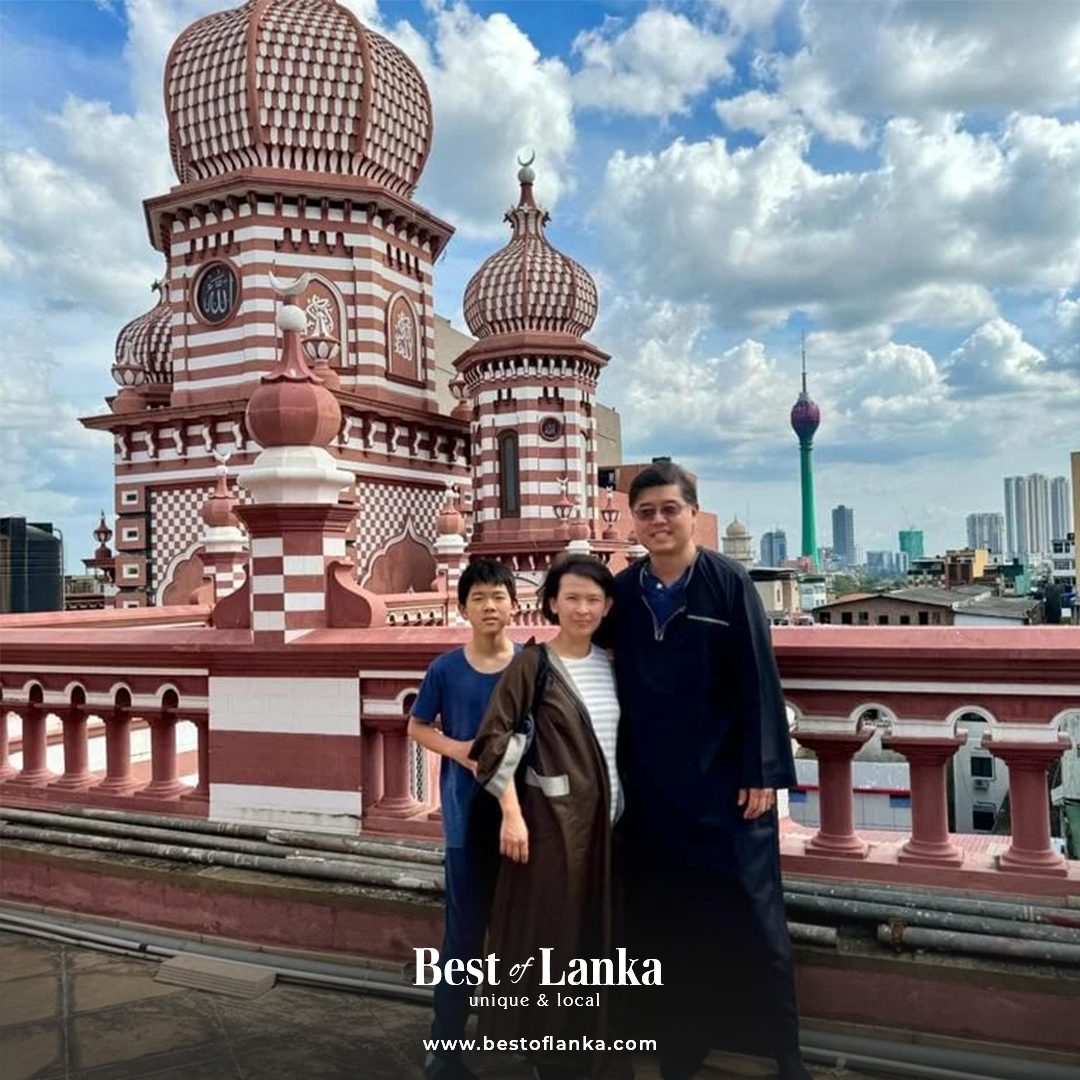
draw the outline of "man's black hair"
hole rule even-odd
[[[683,498],[690,506],[698,507],[698,499],[696,485],[690,474],[669,459],[657,459],[633,479],[629,491],[629,503],[632,508],[644,491],[650,488],[662,486],[677,485]]]
[[[558,595],[561,580],[568,573],[586,578],[601,586],[607,598],[613,598],[615,590],[613,574],[601,561],[592,555],[580,554],[563,554],[553,561],[538,592],[542,613],[549,622],[557,624],[557,618],[551,607],[551,603]]]
[[[466,604],[470,590],[474,585],[505,586],[512,601],[517,602],[516,585],[512,572],[503,562],[492,558],[479,558],[470,562],[464,570],[458,582],[458,601],[463,608]]]

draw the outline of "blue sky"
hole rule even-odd
[[[896,548],[896,530],[911,523],[924,527],[931,550],[962,544],[967,512],[1002,509],[1002,476],[1015,473],[1067,473],[1080,407],[1080,3],[795,3],[767,0],[663,4],[348,0],[365,23],[393,38],[421,67],[433,97],[437,138],[417,198],[459,230],[436,270],[437,308],[460,326],[463,287],[482,260],[507,238],[501,215],[515,197],[516,153],[536,149],[539,199],[552,209],[551,241],[588,267],[600,286],[601,314],[589,338],[612,355],[600,396],[620,410],[627,459],[667,453],[684,459],[701,477],[704,502],[726,522],[737,512],[757,536],[776,525],[798,534],[798,458],[786,414],[798,390],[798,342],[805,329],[812,391],[824,411],[816,449],[820,540],[828,543],[832,505],[854,506],[857,542],[869,550]],[[161,266],[146,240],[140,202],[172,185],[161,100],[161,69],[170,42],[193,18],[224,5],[203,0],[0,2],[0,446],[2,510],[61,524],[71,565],[90,551],[97,510],[112,503],[109,438],[81,430],[76,417],[102,411],[117,330],[152,304],[149,284]]]

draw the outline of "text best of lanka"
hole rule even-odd
[[[625,948],[619,948],[615,959],[571,959],[563,970],[552,972],[552,948],[541,948],[540,953],[540,984],[548,986],[662,985],[660,960],[627,958]],[[438,949],[433,948],[416,948],[416,986],[434,986],[444,980],[451,985],[497,985],[501,981],[497,973],[498,958],[492,953],[485,957],[466,960],[452,959],[440,966]],[[509,969],[508,978],[511,983],[518,983],[537,958],[530,957],[524,961],[515,964]]]

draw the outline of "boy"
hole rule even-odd
[[[478,559],[467,565],[458,584],[459,608],[473,630],[469,644],[438,657],[429,668],[412,710],[407,733],[419,744],[443,756],[440,771],[441,807],[445,841],[445,930],[440,959],[443,964],[452,959],[468,960],[483,955],[484,938],[500,861],[498,802],[479,787],[468,755],[491,694],[517,649],[505,632],[516,607],[515,581],[507,566],[494,559]],[[461,1063],[460,1050],[449,1042],[463,1037],[468,1014],[469,986],[449,986],[444,978],[435,988],[432,1039],[449,1040],[427,1055],[425,1069],[428,1080],[475,1080],[475,1075]]]

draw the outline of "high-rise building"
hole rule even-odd
[[[899,531],[898,538],[900,551],[907,554],[909,562],[924,557],[924,537],[923,530],[912,528]]]
[[[802,389],[790,415],[791,425],[798,437],[800,449],[800,463],[802,514],[801,554],[814,560],[815,569],[820,566],[816,537],[815,511],[813,485],[812,458],[813,437],[820,423],[820,408],[809,396],[807,388],[805,337],[802,352]]]
[[[1069,533],[1073,531],[1070,524],[1071,519],[1070,488],[1068,479],[1064,476],[1059,476],[1052,479],[1050,487],[1050,541],[1066,539]]]
[[[1050,480],[1046,475],[1037,473],[1026,476],[1006,477],[1004,483],[1005,497],[1006,547],[1010,557],[1026,560],[1047,555],[1051,548]]]
[[[1000,559],[1004,552],[1004,515],[998,512],[978,512],[967,515],[967,544],[970,549],[986,549],[993,558]]]
[[[1028,520],[1030,544],[1030,550],[1033,554],[1044,556],[1051,551],[1050,522],[1050,479],[1044,474],[1031,474],[1026,478],[1027,486]]]
[[[1004,484],[1006,551],[1009,558],[1025,559],[1028,552],[1028,536],[1026,482],[1023,476],[1005,477]]]
[[[785,531],[781,529],[775,529],[765,533],[762,538],[760,549],[761,557],[761,565],[769,567],[779,567],[787,558],[787,544]]]
[[[832,510],[832,543],[834,558],[839,565],[846,567],[857,565],[854,531],[854,520],[853,509],[842,504]]]

